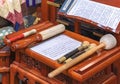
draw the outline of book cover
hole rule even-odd
[[[66,13],[69,9],[71,6],[76,0],[65,0],[59,11],[59,12],[63,12]]]

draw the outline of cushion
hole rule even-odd
[[[15,32],[13,28],[14,27],[8,26],[6,27],[4,27],[0,28],[0,48],[4,46],[5,45],[3,41],[3,40],[5,36],[14,32]]]

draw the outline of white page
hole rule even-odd
[[[79,4],[80,6],[75,13],[77,16],[86,17],[90,15],[87,15],[87,11],[86,10],[87,10],[88,3],[87,2],[84,2],[84,3],[81,1],[81,3]],[[78,12],[78,11],[80,11]],[[80,4],[81,4],[81,5]]]
[[[90,19],[91,14],[93,13],[96,7],[94,6],[97,6],[92,4],[94,3],[89,3],[91,4],[85,4],[86,8],[85,6],[85,9],[83,13],[83,17],[86,18]],[[87,2],[86,1],[86,3],[87,3]]]
[[[100,17],[102,12],[103,12],[104,7],[102,8],[103,7],[96,5],[98,4],[94,4],[94,8],[92,13],[90,15],[89,19],[96,22],[98,21]],[[91,9],[91,11],[92,11],[92,10]]]
[[[93,12],[89,19],[95,22],[100,23],[101,20],[103,16],[102,16],[104,12],[105,6],[95,2],[91,2],[90,1],[91,5],[95,5]],[[88,7],[88,9],[89,9],[89,8]],[[91,9],[91,11],[92,11],[92,10]]]
[[[108,27],[111,27],[115,30],[119,23],[120,19],[120,9],[114,9],[112,16],[110,18],[113,20],[109,20],[108,24],[107,22]]]
[[[101,25],[112,28],[113,32],[115,31],[120,21],[120,8],[115,7],[108,5],[92,1],[88,0],[80,0],[80,1],[78,0],[76,4],[74,5],[73,9],[66,14],[71,15],[82,17],[93,21]]]
[[[38,45],[31,48],[31,50],[35,51],[36,52],[49,58],[53,60],[56,60],[69,52],[77,48],[81,45],[81,42],[80,42],[65,35],[61,34],[61,35],[54,37],[43,42]]]

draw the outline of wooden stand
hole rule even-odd
[[[112,70],[112,66],[113,62],[115,62],[118,58],[119,60],[119,54],[114,54],[117,53],[119,51],[120,47],[120,46],[108,51],[105,50],[101,52],[103,53],[98,54],[94,54],[91,58],[87,59],[75,66],[65,71],[61,74],[52,79],[51,78],[51,82],[54,78],[57,82],[58,81],[63,84],[70,84],[72,81],[72,84],[82,84],[82,83],[92,84],[96,82],[99,84],[108,84],[112,83],[117,84],[117,77]],[[53,68],[56,68],[62,65],[56,62],[58,61],[56,61],[49,59],[48,58],[34,52],[29,48],[22,50],[20,50],[16,51],[16,59],[12,65],[11,66],[11,72],[10,70],[11,76],[11,84],[15,84],[14,80],[18,77],[19,79],[24,81],[25,78],[28,84],[35,84],[32,82],[36,82],[41,83],[40,79],[46,81],[50,80],[49,79],[47,76],[49,72],[53,70]],[[70,36],[70,37],[80,41],[82,41],[86,40],[90,42],[91,43],[98,43],[96,41],[74,33],[69,31],[65,31],[64,34]],[[46,79],[45,80],[43,79],[42,78],[42,77]],[[39,82],[38,80],[39,78]]]

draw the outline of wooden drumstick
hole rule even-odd
[[[13,43],[11,46],[12,51],[14,51],[18,49],[21,49],[26,47],[32,43],[35,42],[39,42],[47,39],[61,33],[65,31],[65,26],[63,24],[59,24],[57,25],[42,31],[36,34],[37,35],[30,38],[23,39]]]
[[[95,45],[91,44],[87,47],[87,48],[76,53],[70,57],[66,60],[63,62],[66,63],[73,60],[73,59],[82,54],[93,48]]]
[[[89,42],[88,41],[84,41],[81,46],[72,51],[61,57],[57,60],[60,64],[61,63],[63,62],[68,58],[78,52],[82,50],[87,48],[89,46]]]
[[[12,42],[18,41],[19,40],[30,36],[36,33],[38,33],[36,32],[44,29],[49,26],[50,26],[54,24],[48,22],[47,20],[46,22],[44,22],[40,24],[33,26],[27,29],[21,30],[18,32],[13,33],[10,35],[6,35],[4,38],[4,42],[5,44],[10,46]],[[48,25],[45,25],[46,24]]]
[[[106,34],[108,35],[104,35],[100,40],[100,44],[97,46],[91,49],[77,57],[71,61],[59,67],[53,71],[48,74],[49,79],[50,78],[54,78],[53,77],[59,74],[65,70],[73,66],[83,60],[87,58],[98,50],[102,48],[106,49],[110,49],[116,46],[117,42],[116,38],[112,35],[110,34]]]
[[[15,41],[29,36],[36,33],[38,31],[36,29],[32,29],[32,30],[22,33],[12,38],[8,39],[7,38],[7,43],[10,43]]]

